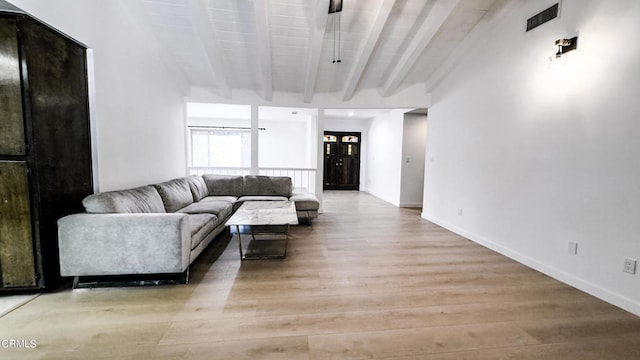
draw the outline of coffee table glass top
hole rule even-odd
[[[226,223],[227,226],[236,225],[294,225],[298,224],[298,220],[294,202],[288,201],[245,201],[242,205],[232,216]]]

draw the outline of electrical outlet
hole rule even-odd
[[[577,253],[578,243],[576,242],[568,242],[568,250],[569,254],[576,255]]]
[[[635,274],[636,270],[636,260],[625,258],[624,263],[623,271],[627,273],[634,274]]]

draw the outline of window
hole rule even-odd
[[[250,167],[250,157],[251,135],[249,130],[237,129],[230,130],[222,128],[218,129],[196,128],[191,128],[191,154],[192,166],[197,167]]]

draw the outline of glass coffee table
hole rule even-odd
[[[288,241],[290,225],[297,225],[298,221],[295,204],[289,201],[245,201],[224,225],[235,226],[237,234],[241,260],[258,259],[270,259],[275,258],[282,259],[286,257],[287,241]],[[243,247],[242,240],[242,235],[251,237]]]

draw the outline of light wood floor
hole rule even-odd
[[[640,318],[585,294],[482,247],[422,219],[418,209],[399,209],[369,195],[355,192],[330,192],[325,195],[325,212],[311,227],[301,226],[293,229],[287,259],[240,262],[236,242],[227,236],[205,252],[192,268],[191,283],[186,285],[66,290],[40,296],[0,319],[0,339],[36,340],[36,349],[0,349],[0,359],[381,359],[640,359]]]

